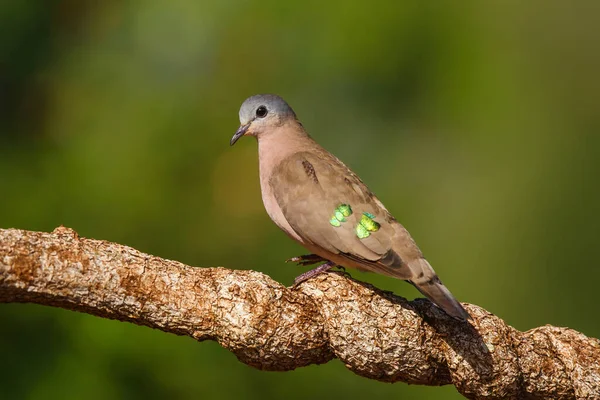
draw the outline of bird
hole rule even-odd
[[[242,136],[253,136],[258,140],[259,177],[263,204],[271,220],[291,238],[307,249],[311,254],[290,258],[301,265],[324,263],[315,268],[295,278],[295,286],[336,266],[353,268],[377,273],[407,281],[451,317],[464,321],[472,318],[441,281],[407,230],[397,221],[383,204],[369,189],[355,173],[336,157],[321,146],[308,134],[293,110],[283,98],[273,94],[261,94],[249,97],[242,104],[239,111],[240,126],[229,142],[232,147]]]

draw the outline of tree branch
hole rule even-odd
[[[389,382],[401,381],[412,384],[437,385],[454,384],[465,397],[475,399],[585,399],[600,398],[600,341],[570,329],[547,326],[521,332],[507,325],[499,318],[475,305],[464,305],[474,319],[468,324],[453,320],[422,298],[412,302],[336,273],[325,273],[304,283],[297,288],[286,288],[260,272],[228,270],[223,268],[196,268],[144,254],[129,247],[103,241],[81,238],[72,230],[60,226],[52,234],[10,229],[0,231],[0,302],[29,302],[75,310],[106,318],[127,321],[200,340],[215,340],[235,354],[240,361],[259,369],[284,371],[311,364],[324,363],[337,357],[352,371],[364,377]]]

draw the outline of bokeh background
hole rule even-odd
[[[566,326],[600,338],[599,300],[600,162],[600,99],[599,2],[356,2],[247,0],[146,2],[142,1],[14,1],[0,2],[0,227],[50,231],[62,223],[84,236],[123,243],[152,254],[194,265],[260,270],[288,286],[303,269],[282,261],[304,252],[269,221],[260,200],[255,140],[243,139],[232,149],[228,141],[238,125],[237,111],[245,97],[262,92],[278,93],[289,101],[313,137],[352,167],[411,232],[448,287],[460,300],[479,304],[522,331],[544,324]],[[261,372],[239,363],[232,354],[211,342],[202,343],[142,327],[36,305],[4,304],[0,306],[0,399],[139,399],[158,398],[191,399],[360,398],[461,399],[453,386],[433,388],[374,382],[352,374],[338,361],[285,373]],[[388,278],[352,272],[354,276],[411,299],[419,295],[410,285]]]

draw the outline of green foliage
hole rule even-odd
[[[573,328],[599,338],[597,245],[600,163],[600,54],[597,50],[598,14],[581,5],[520,3],[392,2],[361,3],[254,1],[205,2],[178,0],[170,2],[5,2],[0,5],[0,52],[0,226],[49,231],[63,223],[84,236],[116,241],[156,255],[195,265],[257,269],[288,285],[303,270],[282,261],[304,252],[269,221],[260,199],[255,142],[246,138],[232,150],[227,143],[238,125],[237,108],[249,95],[265,92],[279,93],[291,104],[311,134],[355,170],[413,235],[446,285],[460,300],[479,304],[521,330],[548,323]],[[35,305],[0,305],[0,399],[204,398],[385,398],[440,399],[461,398],[452,387],[434,388],[382,384],[353,375],[338,362],[277,374],[252,370],[214,343],[200,343],[144,328]],[[419,294],[404,282],[352,271],[352,275],[411,298]]]

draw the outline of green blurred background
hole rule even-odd
[[[48,231],[63,223],[83,236],[119,242],[155,255],[197,265],[261,270],[288,286],[303,269],[282,262],[304,251],[279,231],[264,212],[259,193],[256,144],[247,138],[231,149],[228,141],[238,125],[237,109],[247,96],[265,92],[278,93],[289,101],[313,137],[353,168],[413,235],[446,284],[460,300],[480,305],[522,331],[545,324],[569,327],[600,338],[598,310],[600,199],[600,98],[599,3],[469,2],[386,2],[262,1],[24,1],[14,0],[0,3],[0,227]],[[0,304],[0,399],[214,398],[225,399],[404,397],[415,399],[461,399],[453,386],[434,388],[379,383],[353,375],[338,361],[285,373],[259,372],[239,363],[232,354],[211,342],[202,343],[133,325],[36,305]],[[352,271],[352,275],[411,299],[419,294],[402,281]]]

